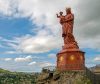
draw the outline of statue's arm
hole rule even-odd
[[[56,13],[57,18],[59,18],[61,17],[57,14]]]
[[[74,19],[74,15],[72,13],[66,20],[66,21],[70,21]]]

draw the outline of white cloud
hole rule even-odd
[[[13,59],[11,58],[6,58],[3,60],[7,61],[11,61]]]
[[[33,59],[43,59],[43,57],[36,56],[32,56]]]
[[[52,54],[54,53],[50,54],[47,56],[50,58],[56,58],[56,54]]]
[[[94,61],[99,61],[100,63],[100,56],[98,56],[94,58]]]
[[[35,61],[30,63],[27,65],[33,66],[31,65],[36,65],[36,62]]]
[[[0,13],[7,15],[10,15],[11,13],[10,3],[9,0],[0,0]]]
[[[49,62],[42,62],[37,65],[42,68],[45,67],[50,66],[54,66],[56,65]]]
[[[42,62],[36,62],[34,61],[30,63],[27,65],[32,66],[36,66],[41,68],[49,66],[54,66],[56,65],[49,62],[44,62],[46,61]]]
[[[0,12],[3,12],[4,14],[4,15],[8,13],[8,15],[10,14],[6,11],[11,11],[9,12],[13,13],[13,16],[16,16],[16,12],[13,12],[17,10],[17,17],[30,17],[30,20],[34,23],[32,24],[36,24],[38,28],[37,27],[36,36],[25,36],[17,38],[21,41],[16,44],[11,42],[12,43],[8,43],[8,45],[15,49],[17,49],[17,51],[21,51],[25,53],[38,53],[47,52],[55,48],[58,48],[62,46],[61,29],[61,25],[57,22],[59,22],[57,19],[55,14],[59,11],[65,11],[65,7],[67,6],[71,6],[73,11],[75,15],[75,23],[74,30],[76,38],[81,48],[88,48],[99,49],[100,45],[100,36],[99,31],[100,23],[99,25],[100,17],[99,19],[100,12],[96,9],[99,9],[100,7],[98,3],[100,2],[100,0],[93,1],[89,0],[85,1],[75,0],[77,1],[69,0],[32,0],[13,0],[13,2],[10,0],[0,0],[1,6]],[[91,4],[91,7],[87,5],[90,4]],[[45,26],[43,30],[42,27],[42,26]],[[15,4],[13,6],[13,8],[11,4]],[[36,28],[32,29],[35,30],[35,29]],[[12,3],[9,2],[11,1]],[[11,16],[12,18],[12,13]],[[33,32],[35,32],[34,30]],[[15,40],[14,38],[13,40]]]
[[[58,39],[58,37],[51,35],[47,34],[46,30],[42,30],[44,31],[38,32],[36,36],[26,35],[27,36],[17,37],[13,39],[15,42],[17,41],[15,40],[20,40],[16,43],[12,42],[14,43],[10,42],[7,42],[7,46],[9,46],[14,49],[16,53],[42,53],[47,52],[54,49],[60,48],[62,46],[60,46],[62,42],[60,41],[62,40]],[[9,51],[8,53],[14,53],[14,50],[13,52],[11,51],[12,52]]]
[[[13,51],[6,51],[2,54],[17,54],[19,52]]]
[[[2,15],[11,16],[12,15],[14,11],[13,6],[15,9],[14,4],[13,2],[15,1],[13,0],[14,1],[10,0],[0,0],[0,12]],[[13,4],[13,5],[12,6],[12,4]]]
[[[42,1],[38,0],[40,1],[35,2],[36,6],[34,6],[34,12],[32,13],[32,17],[30,18],[34,21],[32,22],[38,25],[38,26],[43,25],[47,26],[44,28],[47,34],[52,37],[51,42],[50,46],[53,46],[52,44],[54,44],[54,45],[53,49],[56,45],[56,49],[59,45],[60,47],[62,46],[61,42],[62,42],[61,34],[60,30],[61,31],[60,25],[58,25],[58,22],[56,18],[55,13],[59,11],[60,10],[64,10],[66,6],[70,5],[73,9],[75,13],[76,16],[75,21],[77,22],[74,27],[75,32],[77,40],[78,41],[81,48],[83,47],[84,48],[88,48],[99,49],[100,45],[99,46],[100,42],[100,35],[98,31],[99,31],[100,24],[98,22],[99,19],[99,22],[100,21],[99,17],[99,12],[94,9],[97,9],[97,7],[98,6],[94,5],[94,1],[91,2],[91,6],[92,4],[94,8],[89,8],[87,4],[85,3],[82,4],[82,6],[86,5],[88,8],[88,12],[90,9],[91,15],[91,18],[89,12],[88,14],[85,10],[83,14],[81,12],[81,18],[80,15],[78,16],[82,10],[82,9],[84,10],[83,8],[79,9],[81,7],[77,8],[75,7],[79,6],[79,3],[83,3],[82,2],[78,0],[74,2],[72,1],[74,0],[62,0],[64,1],[60,0],[59,1],[57,0],[54,1],[50,0],[52,1],[46,0],[40,0]],[[39,38],[39,33],[42,33],[42,29],[40,29],[37,34],[37,38]],[[43,38],[50,38],[45,34]],[[98,14],[97,13],[95,17],[95,13],[92,11],[95,10]],[[83,18],[86,18],[81,21],[79,21]],[[90,3],[90,0],[86,1],[89,3]],[[95,4],[96,2],[100,2],[97,0],[96,0]],[[87,19],[88,15],[90,18]],[[56,42],[55,45],[53,42]],[[94,19],[97,18],[98,20],[97,20]],[[52,34],[50,33],[48,32],[52,32]],[[50,50],[49,48],[46,50]],[[44,6],[49,5],[46,7]],[[84,14],[85,12],[85,15],[82,15]],[[48,43],[48,42],[49,41],[45,42]],[[94,36],[94,41],[93,39]],[[48,10],[49,8],[49,12]],[[45,4],[47,5],[44,5]],[[98,7],[99,9],[99,6]],[[77,25],[78,24],[80,25]],[[84,36],[86,37],[83,37]]]
[[[65,7],[67,3],[66,2],[65,4],[66,0],[62,1],[63,0],[54,0],[56,1],[52,0],[14,0],[13,3],[15,2],[17,7],[19,17],[30,17],[30,20],[34,22],[39,28],[38,32],[37,30],[37,35],[35,36],[31,36],[29,37],[25,36],[22,38],[18,38],[20,39],[20,43],[17,44],[10,42],[7,43],[9,46],[16,50],[16,48],[18,52],[20,51],[24,53],[40,53],[47,52],[51,50],[56,48],[60,48],[62,46],[58,46],[61,45],[61,40],[59,35],[58,35],[60,31],[59,32],[59,28],[57,22],[56,16],[56,12],[58,12],[58,10],[65,8]],[[45,25],[45,28],[43,29],[41,29],[41,25],[42,26]],[[68,4],[70,1],[71,0],[67,0]],[[16,15],[14,11],[13,14],[14,12],[13,16]],[[7,0],[8,2],[10,1],[8,0]],[[11,6],[10,4],[9,7]],[[14,6],[13,8],[15,8]]]
[[[28,62],[32,61],[32,56],[28,56],[26,57],[19,57],[14,59],[15,62]]]
[[[56,38],[51,35],[44,36],[40,35],[38,36],[34,36],[36,37],[31,36],[33,37],[29,37],[26,39],[21,41],[21,43],[19,45],[19,49],[23,51],[21,52],[28,53],[40,53],[47,52],[53,49],[58,48],[58,43],[60,42],[56,43],[55,40],[56,42]]]
[[[80,47],[83,48],[88,48],[95,49],[99,51],[100,51],[100,44],[99,46],[100,42],[100,38],[99,40],[100,36],[97,36],[93,38],[79,38],[81,37],[77,38],[77,42],[78,41]]]

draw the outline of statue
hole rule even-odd
[[[61,71],[72,70],[84,70],[85,66],[85,62],[84,53],[82,50],[81,52],[76,41],[74,37],[73,31],[74,19],[74,15],[71,11],[71,8],[66,8],[66,15],[63,15],[63,12],[60,12],[59,15],[57,13],[57,18],[59,18],[60,23],[62,27],[62,35],[64,42],[64,46],[63,44],[62,50],[57,53],[57,69]]]
[[[65,46],[64,47],[68,46],[67,47],[67,48],[70,47],[74,47],[78,48],[77,44],[73,35],[73,31],[74,19],[74,15],[71,11],[71,8],[66,8],[66,14],[64,17],[63,12],[58,13],[61,15],[58,15],[57,13],[57,18],[61,19],[60,20],[60,24],[62,25],[62,36],[64,40],[64,44]],[[68,45],[72,44],[71,45],[71,46]]]
[[[60,18],[60,23],[62,26],[63,33],[62,34],[63,37],[67,36],[68,33],[72,33],[71,34],[73,33],[73,28],[74,18],[74,14],[71,13],[71,8],[66,8],[66,15],[65,16],[61,15],[64,13],[62,12],[60,12],[60,16],[59,17],[57,13],[57,18]]]

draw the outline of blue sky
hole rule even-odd
[[[87,3],[84,1],[76,0],[74,3],[73,0],[54,0],[56,1],[50,0],[20,0],[15,0],[10,3],[10,0],[0,0],[0,49],[0,68],[8,69],[9,70],[13,71],[32,72],[36,71],[34,72],[40,71],[42,67],[49,66],[55,66],[56,64],[56,54],[60,51],[63,44],[63,41],[61,35],[61,26],[59,23],[58,19],[56,18],[56,14],[60,11],[65,11],[66,5],[72,7],[72,10],[75,15],[74,34],[77,41],[81,50],[85,52],[86,66],[89,67],[93,66],[100,63],[100,36],[99,31],[100,33],[100,23],[99,25],[100,19],[99,17],[100,13],[96,10],[96,9],[100,8],[99,4],[96,4],[100,1],[98,0],[95,1],[87,0]],[[88,3],[91,3],[92,7],[87,5],[89,4]],[[87,8],[88,11],[86,11],[86,6]],[[93,13],[98,12],[98,14]]]

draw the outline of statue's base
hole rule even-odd
[[[84,52],[83,52],[78,49],[72,49],[74,50],[71,49],[69,50],[63,50],[57,54],[57,69],[61,71],[74,70],[84,70],[85,64],[85,63],[84,60],[85,62]]]

